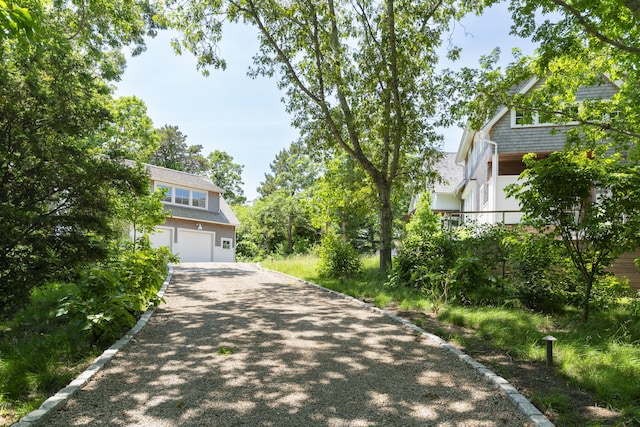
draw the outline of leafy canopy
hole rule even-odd
[[[450,123],[450,116],[438,107],[442,92],[441,82],[435,71],[438,60],[437,51],[453,20],[472,10],[480,11],[483,3],[448,0],[420,2],[386,0],[382,2],[332,0],[320,3],[311,1],[231,0],[216,2],[194,1],[184,5],[168,0],[164,4],[164,16],[169,24],[182,31],[184,38],[175,45],[193,51],[199,58],[199,67],[224,66],[224,61],[219,57],[216,44],[220,37],[224,19],[241,20],[259,29],[260,50],[254,58],[254,66],[249,75],[277,77],[279,87],[286,92],[286,105],[310,150],[331,153],[338,149],[353,157],[367,174],[377,193],[381,235],[380,268],[385,272],[391,261],[393,212],[391,204],[392,194],[409,182],[423,182],[425,173],[437,159],[436,148],[442,143],[436,127]]]

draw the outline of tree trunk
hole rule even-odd
[[[293,219],[294,221],[293,215],[290,214],[288,220],[287,229],[287,233],[288,253],[289,255],[293,254]]]
[[[590,308],[590,296],[594,280],[595,280],[593,276],[592,274],[592,276],[588,278],[586,285],[584,300],[583,313],[583,320],[585,323],[588,321]]]
[[[390,186],[385,183],[378,186],[380,209],[380,273],[384,276],[392,266],[392,261],[391,257],[392,249],[392,237],[393,215],[391,207],[391,191]]]
[[[343,244],[348,242],[348,238],[346,230],[346,220],[344,219],[342,219],[341,224],[341,234]]]

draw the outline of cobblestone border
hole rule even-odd
[[[33,427],[40,426],[61,407],[95,374],[120,350],[124,348],[131,340],[146,324],[157,307],[151,307],[141,316],[136,325],[129,330],[123,337],[106,350],[97,358],[93,361],[89,367],[64,388],[59,391],[53,396],[44,401],[40,407],[26,415],[16,423],[12,424],[11,427]],[[168,286],[173,273],[173,267],[169,265],[169,272],[161,288],[157,294],[158,298],[162,298]]]
[[[471,357],[438,336],[430,333],[405,319],[375,306],[353,297],[286,274],[281,272],[265,269],[258,264],[260,269],[280,274],[305,284],[330,293],[337,296],[357,303],[371,310],[382,314],[412,329],[416,332],[429,339],[434,341],[470,366],[483,376],[486,380],[498,389],[520,410],[538,427],[554,427],[554,424],[531,403],[528,399],[518,392],[516,388],[505,379],[492,371],[484,365],[478,362]]]

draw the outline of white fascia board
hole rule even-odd
[[[510,111],[510,109],[504,106],[494,117],[481,128],[482,132],[488,133],[491,129],[506,113]],[[517,92],[522,95],[527,93],[539,80],[539,78],[534,76]]]
[[[199,219],[187,217],[175,216],[170,216],[169,219],[177,219],[186,220],[198,223],[206,223],[219,225],[230,226],[235,227],[240,224],[226,223],[220,222],[207,220],[203,219]]]
[[[460,142],[458,150],[456,154],[456,163],[459,164],[464,162],[466,158],[466,154],[468,151],[471,143],[475,134],[475,131],[471,130],[469,126],[467,126],[464,131]]]

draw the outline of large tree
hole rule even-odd
[[[393,212],[392,193],[408,182],[424,182],[424,172],[431,170],[441,138],[435,129],[446,121],[437,106],[441,95],[440,81],[435,73],[441,41],[453,20],[460,17],[471,8],[481,8],[483,3],[448,0],[415,1],[330,0],[320,3],[315,1],[231,0],[217,2],[195,1],[178,5],[172,0],[166,0],[166,15],[169,23],[183,32],[185,36],[180,45],[197,53],[200,65],[224,66],[216,46],[224,19],[241,20],[259,29],[260,51],[255,57],[254,75],[278,76],[280,87],[287,91],[286,104],[303,136],[312,150],[343,150],[356,160],[369,177],[377,192],[381,235],[380,268],[384,272],[391,264]]]
[[[121,47],[133,43],[142,48],[149,6],[140,2],[91,2],[80,9],[69,2],[52,2],[27,1],[22,4],[32,19],[34,32],[27,34],[18,27],[16,31],[1,31],[0,46],[0,191],[0,317],[18,308],[28,296],[31,289],[49,279],[62,277],[74,267],[104,257],[112,237],[118,232],[111,221],[116,214],[112,199],[117,191],[140,193],[147,192],[147,177],[138,169],[130,168],[101,155],[102,142],[99,137],[111,118],[108,106],[111,90],[107,80],[117,78],[122,69]],[[2,26],[17,18],[1,10]]]
[[[152,155],[158,148],[158,136],[151,119],[147,114],[146,104],[139,98],[132,96],[113,99],[109,105],[111,116],[110,125],[105,128],[104,134],[99,137],[103,139],[103,150],[110,156],[116,158],[123,158],[148,163]]]
[[[345,153],[326,162],[323,174],[315,183],[313,189],[313,209],[312,224],[326,233],[338,230],[343,241],[348,242],[355,248],[361,252],[372,252],[377,249],[378,237],[377,221],[375,213],[371,208],[376,202],[376,196],[366,174],[359,166],[356,161]]]
[[[264,220],[277,224],[283,228],[286,239],[286,253],[291,255],[294,251],[294,235],[300,236],[316,235],[316,230],[311,226],[309,218],[310,214],[311,188],[319,173],[318,167],[298,144],[292,144],[289,148],[280,151],[270,165],[271,173],[265,174],[265,179],[257,190],[261,194],[260,203],[263,207],[268,205],[268,209],[262,209]]]
[[[151,155],[151,163],[158,166],[200,175],[206,176],[209,170],[209,164],[206,158],[202,154],[202,145],[186,145],[187,136],[180,131],[178,126],[169,125],[165,125],[157,131],[159,141],[157,150]]]
[[[225,190],[224,196],[227,201],[234,205],[244,204],[246,200],[243,189],[242,173],[244,166],[235,163],[233,157],[224,151],[216,150],[207,155],[207,159],[209,163],[210,173],[209,175],[214,183]]]

